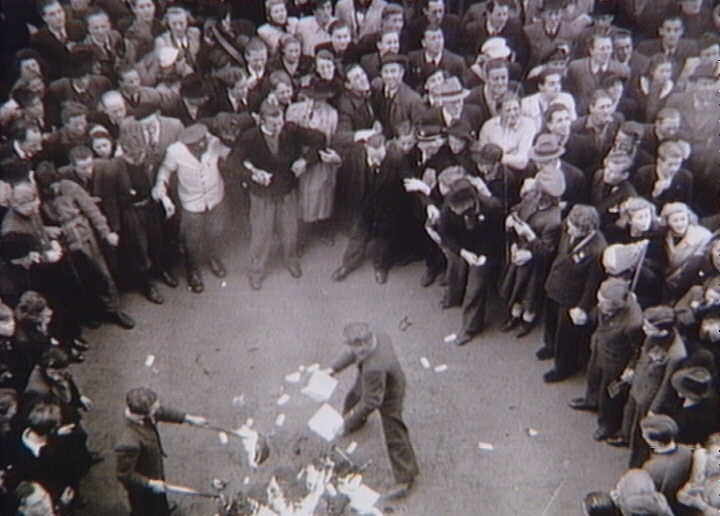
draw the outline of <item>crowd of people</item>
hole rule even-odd
[[[584,502],[589,514],[717,514],[720,509],[720,400],[720,195],[719,156],[720,4],[707,0],[416,0],[185,0],[40,0],[4,3],[0,131],[0,477],[6,514],[64,514],[82,504],[79,481],[101,457],[87,448],[81,415],[93,402],[80,391],[66,368],[89,349],[81,331],[109,322],[131,330],[135,321],[121,309],[121,292],[140,290],[151,303],[164,303],[160,283],[177,288],[176,268],[183,266],[189,291],[204,292],[203,267],[221,279],[226,275],[221,246],[230,219],[249,228],[248,286],[262,290],[277,242],[290,277],[301,279],[303,250],[310,244],[333,245],[340,231],[349,237],[340,262],[327,280],[343,281],[369,258],[377,284],[386,284],[391,269],[424,260],[421,285],[444,284],[440,308],[462,307],[454,345],[467,345],[487,328],[486,306],[497,290],[505,310],[500,329],[524,339],[542,321],[542,343],[536,358],[554,361],[543,380],[554,384],[587,369],[587,390],[569,406],[597,413],[596,440],[630,448],[629,469],[612,493],[592,492]]]

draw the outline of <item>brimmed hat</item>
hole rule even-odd
[[[482,144],[478,141],[474,139],[469,149],[471,158],[477,163],[482,163],[494,165],[502,160],[503,155],[503,151],[501,147],[495,144],[490,143]]]
[[[553,197],[561,197],[564,193],[566,189],[566,182],[563,174],[560,170],[557,169],[553,170],[542,170],[535,175],[535,187],[541,191]]]
[[[371,338],[372,334],[368,323],[364,322],[354,322],[346,325],[343,330],[343,335],[345,339],[345,343],[349,345],[355,345],[363,343],[367,341]]]
[[[202,79],[199,75],[194,74],[188,76],[183,79],[180,88],[180,96],[190,99],[199,99],[208,96],[208,94],[205,90],[205,85]]]
[[[657,305],[659,306],[648,307],[643,313],[643,318],[649,323],[659,328],[666,328],[671,327],[674,325],[676,318],[675,311],[671,307],[664,305]]]
[[[536,140],[529,153],[529,158],[536,160],[550,160],[560,158],[565,152],[565,148],[560,143],[558,138],[552,134],[541,134]]]
[[[436,89],[432,92],[440,102],[451,102],[464,99],[470,94],[469,90],[465,89],[457,77],[453,76],[448,78]]]
[[[710,395],[710,388],[712,380],[712,376],[708,369],[704,367],[688,367],[677,370],[672,376],[671,381],[672,385],[681,397],[688,398],[704,398]]]
[[[207,127],[202,124],[193,124],[182,131],[179,138],[179,141],[185,144],[191,144],[199,142],[203,138],[207,135]]]
[[[644,417],[640,422],[640,426],[642,431],[650,433],[661,434],[672,436],[676,436],[679,430],[677,424],[673,418],[664,414],[652,414]]]
[[[405,55],[392,53],[389,53],[382,56],[381,61],[381,67],[387,64],[395,63],[399,64],[404,67],[407,67],[408,60]]]
[[[418,127],[416,131],[416,137],[418,142],[425,142],[432,141],[439,137],[443,137],[443,128],[438,125],[424,125]]]
[[[471,125],[467,121],[460,119],[455,119],[452,123],[446,130],[447,134],[470,141],[475,141],[473,137]]]

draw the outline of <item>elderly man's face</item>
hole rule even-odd
[[[123,98],[119,95],[110,97],[102,103],[104,111],[112,121],[119,121],[124,119],[127,115],[127,111],[125,103]]]

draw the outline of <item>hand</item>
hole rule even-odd
[[[92,410],[94,408],[94,404],[93,400],[86,396],[82,395],[80,398],[80,402],[85,410],[88,411]]]
[[[515,218],[514,214],[510,214],[506,217],[505,222],[505,226],[506,230],[509,230],[515,227]]]
[[[70,503],[74,500],[75,496],[75,492],[72,487],[68,486],[63,491],[60,497],[60,501],[61,505],[66,506],[70,505]]]
[[[440,211],[436,206],[432,205],[428,205],[426,209],[427,219],[428,223],[432,224],[438,221],[440,217]]]
[[[148,481],[148,488],[152,490],[154,493],[161,494],[166,492],[166,485],[164,481],[160,480],[154,480],[154,479]]]
[[[113,247],[117,247],[119,243],[119,236],[117,233],[113,232],[107,235],[106,239],[107,243]]]
[[[426,183],[419,179],[415,178],[407,178],[403,180],[403,184],[406,192],[418,192],[422,193],[427,196],[431,195],[430,194],[430,187]]]
[[[185,416],[185,423],[195,426],[207,426],[208,422],[206,418],[202,416],[190,415],[189,414]]]
[[[68,424],[62,426],[57,429],[56,434],[59,436],[65,436],[70,434],[74,431],[75,427],[75,424]]]
[[[153,200],[157,201],[161,201],[163,197],[166,197],[164,185],[157,185],[151,189],[151,196]]]
[[[478,255],[466,249],[462,249],[460,252],[460,256],[471,266],[481,266],[485,264],[487,260],[486,255]]]
[[[524,265],[530,261],[533,256],[531,251],[524,249],[518,249],[513,258],[512,263],[515,265],[520,266]]]
[[[574,325],[578,326],[582,326],[586,324],[588,319],[587,314],[584,310],[578,307],[574,307],[569,310],[569,315]]]
[[[161,197],[161,202],[165,211],[166,219],[170,219],[174,215],[176,210],[173,201],[167,196]]]
[[[342,164],[342,159],[333,148],[329,148],[325,150],[320,150],[318,153],[322,162],[330,164]]]
[[[487,197],[491,197],[493,196],[487,185],[483,179],[479,177],[473,176],[468,176],[467,178],[470,182],[473,185],[480,195]]]
[[[63,255],[62,249],[59,243],[54,239],[51,243],[51,249],[45,252],[45,260],[49,263],[54,263],[59,262]]]
[[[307,161],[303,158],[299,158],[291,164],[291,169],[297,178],[305,172],[307,167]]]

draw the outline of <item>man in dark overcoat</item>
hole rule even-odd
[[[358,374],[355,384],[346,397],[343,410],[344,416],[343,434],[347,435],[362,427],[372,412],[378,410],[383,428],[389,457],[396,484],[384,497],[387,500],[406,496],[412,487],[419,470],[415,455],[402,414],[406,388],[406,379],[396,355],[390,337],[385,333],[371,331],[367,323],[360,322],[348,324],[343,330],[347,350],[331,365],[331,374],[336,374],[353,364],[358,365]]]
[[[187,414],[183,412],[161,406],[157,394],[148,388],[140,387],[128,391],[126,398],[125,424],[120,437],[115,447],[116,459],[116,476],[127,491],[131,509],[131,516],[168,516],[170,512],[167,500],[163,459],[166,455],[162,446],[156,423],[160,421],[180,424],[185,423],[202,427],[208,423],[204,417]]]

